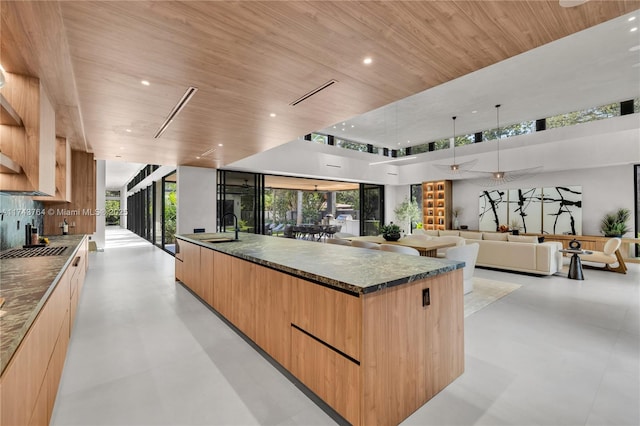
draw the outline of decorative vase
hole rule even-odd
[[[454,230],[458,230],[459,228],[459,222],[457,217],[455,217],[453,223],[453,228]]]
[[[393,233],[389,234],[383,234],[383,238],[387,241],[397,241],[399,240],[401,236],[400,233]]]

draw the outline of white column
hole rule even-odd
[[[92,238],[96,243],[97,247],[104,248],[105,244],[105,231],[106,227],[105,208],[106,194],[105,190],[106,174],[106,164],[105,160],[96,160],[96,209],[100,214],[96,216],[96,230],[92,237]]]
[[[177,169],[177,234],[191,234],[195,228],[204,228],[206,232],[216,232],[216,169],[185,166],[179,166]]]

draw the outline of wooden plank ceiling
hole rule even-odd
[[[96,158],[167,165],[186,164],[218,168],[247,156],[287,142],[305,134],[371,110],[639,8],[640,1],[592,1],[575,8],[561,8],[556,0],[486,1],[371,1],[361,2],[299,1],[265,2],[243,1],[130,1],[2,2],[1,61],[7,71],[41,77],[56,107],[58,135],[68,137],[75,149],[93,151]],[[199,91],[159,139],[152,137],[188,86],[198,87]],[[337,83],[294,107],[289,103],[333,78]],[[374,58],[370,66],[361,63],[365,56]],[[150,86],[143,86],[140,80],[149,80]]]

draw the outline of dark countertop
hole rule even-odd
[[[175,235],[180,239],[252,262],[306,279],[354,293],[363,294],[437,275],[462,268],[465,263],[427,257],[406,255],[389,252],[286,238],[244,233],[240,233],[238,241],[214,243],[206,243],[201,240],[219,236],[233,237],[233,233],[228,232],[223,234],[193,234]]]
[[[58,282],[63,272],[72,261],[80,243],[85,235],[49,236],[50,247],[61,246],[68,247],[61,255],[13,259],[0,259],[0,297],[5,298],[4,304],[0,309],[0,374],[2,373],[46,301]]]

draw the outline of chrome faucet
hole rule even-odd
[[[221,221],[222,221],[223,231],[226,232],[226,226],[224,221],[225,217],[230,215],[233,216],[235,225],[235,240],[239,240],[238,233],[239,232],[238,221],[237,216],[233,213],[227,213],[222,216]]]

